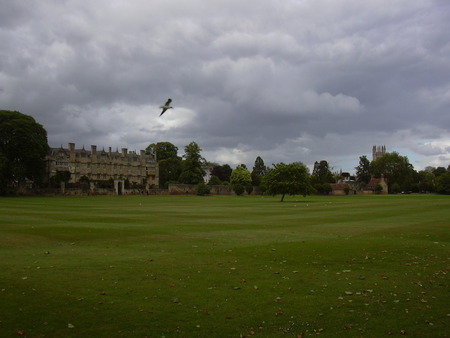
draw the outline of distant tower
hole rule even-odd
[[[385,145],[381,146],[377,146],[375,145],[373,146],[372,155],[372,160],[374,161],[383,156],[386,152],[386,147]]]

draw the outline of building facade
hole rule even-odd
[[[112,151],[110,146],[108,151],[103,150],[98,151],[96,145],[92,145],[90,150],[85,150],[84,146],[80,149],[75,149],[75,143],[69,143],[67,148],[51,148],[46,159],[47,163],[47,176],[49,180],[59,172],[70,172],[70,178],[69,183],[78,183],[81,177],[86,176],[90,181],[127,180],[133,184],[145,185],[147,189],[158,186],[158,168],[156,154],[147,155],[143,149],[139,154],[133,151],[129,151],[124,147],[120,153],[118,150]]]

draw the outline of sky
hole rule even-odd
[[[199,145],[207,161],[234,166],[243,163],[251,170],[258,155],[266,164],[302,162],[312,169],[315,161],[326,160],[334,171],[354,172],[361,155],[372,159],[372,145],[385,145],[387,152],[395,151],[407,157],[416,170],[450,165],[450,0],[165,0],[0,0],[0,109],[15,110],[31,116],[47,130],[49,146],[56,147],[74,142],[77,148],[123,149],[140,151],[155,142],[170,142],[178,147],[180,156],[184,154],[184,147],[194,141]],[[160,117],[160,107],[170,97],[173,108]]]

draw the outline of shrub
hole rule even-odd
[[[237,195],[239,196],[243,194],[245,190],[245,187],[241,184],[238,183],[238,184],[233,185],[233,189],[236,194]]]
[[[377,194],[380,194],[382,192],[383,188],[380,184],[376,184],[374,187],[373,191]]]
[[[210,192],[210,186],[206,185],[204,182],[197,184],[197,195],[200,196],[204,196],[209,194]]]

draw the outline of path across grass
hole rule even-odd
[[[433,195],[398,196],[290,197],[280,204],[279,198],[252,196],[152,196],[0,198],[0,336],[59,337],[233,337],[246,336],[267,337],[280,336],[375,337],[406,334],[421,337],[448,336],[450,327],[449,270],[450,197]]]

